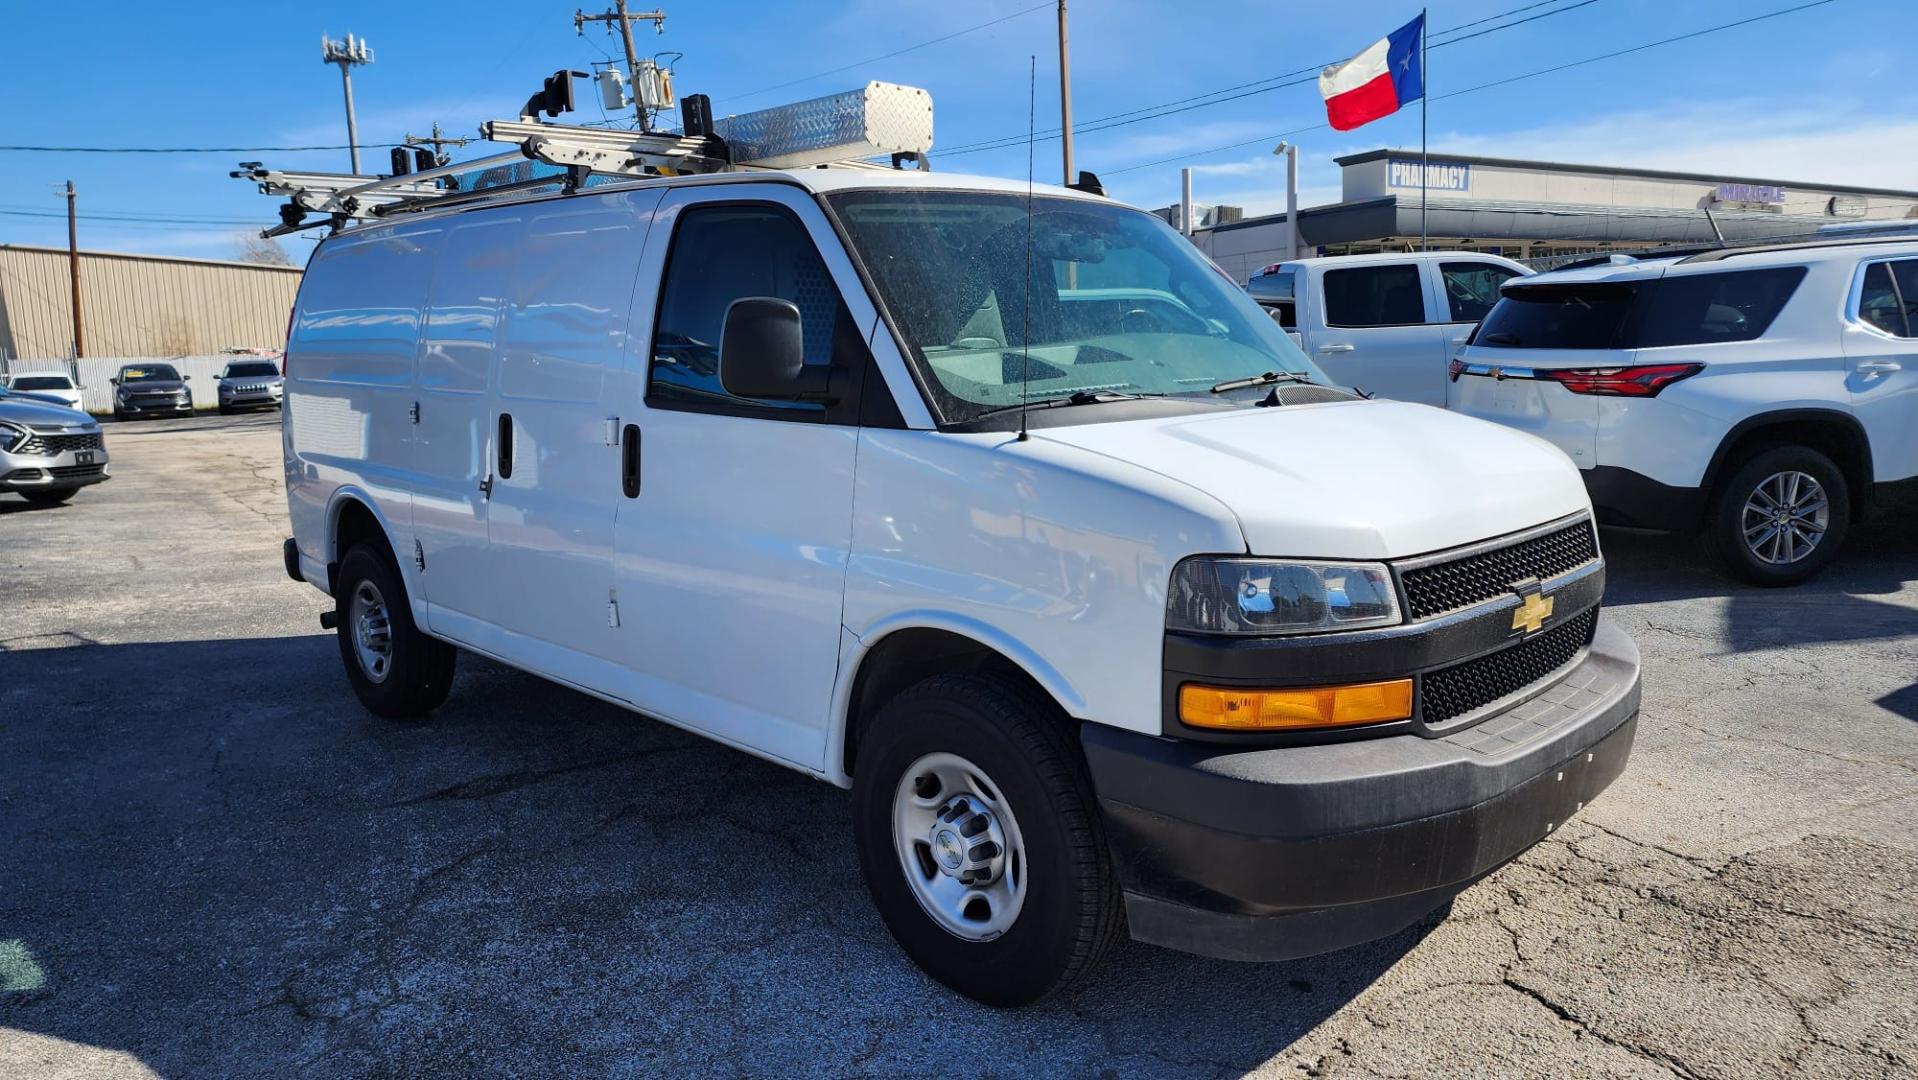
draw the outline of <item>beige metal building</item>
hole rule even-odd
[[[303,272],[298,268],[179,257],[82,251],[79,258],[85,352],[92,357],[157,357],[218,353],[229,347],[283,348],[288,315]],[[68,255],[64,248],[0,244],[0,350],[15,359],[66,357],[73,343]]]

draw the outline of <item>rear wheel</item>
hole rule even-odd
[[[1785,445],[1762,450],[1747,458],[1720,487],[1714,500],[1707,533],[1724,567],[1740,579],[1762,586],[1789,586],[1808,580],[1835,559],[1848,531],[1851,510],[1849,490],[1843,474],[1829,457],[1806,446]]]
[[[421,716],[441,704],[449,692],[455,668],[456,649],[421,632],[413,622],[402,578],[384,550],[367,543],[355,546],[341,563],[336,579],[336,632],[345,670],[358,698],[368,710],[384,718],[397,719]]]
[[[73,497],[77,489],[69,489],[42,491],[27,491],[21,493],[28,502],[37,505],[55,505],[63,503]]]
[[[1122,908],[1088,775],[1067,722],[1042,694],[1000,676],[933,676],[886,704],[861,746],[854,784],[856,838],[864,877],[883,920],[904,951],[926,972],[955,990],[991,1006],[1013,1006],[1036,1001],[1087,974],[1124,929]]]

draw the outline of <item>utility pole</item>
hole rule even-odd
[[[343,41],[332,40],[323,34],[323,63],[338,64],[342,77],[352,174],[361,175],[359,149],[357,141],[356,121],[350,71],[353,66],[365,65],[373,62],[373,52],[365,41],[348,34]]]
[[[65,196],[67,203],[73,346],[75,357],[85,357],[85,348],[81,302],[81,293],[77,239],[76,193],[72,180],[67,180],[65,187]]]
[[[1066,0],[1058,0],[1057,10],[1059,63],[1061,93],[1063,184],[1070,185],[1075,181],[1074,168],[1070,70],[1067,5]]]
[[[441,165],[447,164],[451,157],[444,152],[444,147],[451,146],[464,147],[470,140],[465,137],[442,137],[440,126],[436,120],[432,127],[431,137],[417,137],[410,134],[405,135],[403,141],[407,146],[426,145],[433,145],[437,163]]]
[[[638,59],[632,33],[632,24],[641,21],[653,21],[657,33],[662,33],[666,13],[662,10],[639,13],[628,12],[627,0],[616,0],[615,10],[587,16],[582,10],[576,10],[575,21],[576,33],[583,33],[584,24],[590,22],[607,22],[609,32],[616,23],[623,43],[628,70],[628,78],[634,89],[634,106],[642,132],[651,132],[650,119],[643,97],[638,88],[639,76]]]

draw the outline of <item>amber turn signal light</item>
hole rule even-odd
[[[1413,685],[1410,679],[1395,680],[1327,687],[1261,690],[1184,685],[1179,692],[1180,717],[1187,726],[1232,731],[1276,731],[1349,726],[1410,718],[1412,711]]]

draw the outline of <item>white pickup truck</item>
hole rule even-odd
[[[1500,286],[1508,279],[1533,272],[1515,262],[1495,255],[1466,252],[1424,252],[1338,256],[1298,260],[1270,265],[1248,282],[1248,291],[1335,382],[1375,396],[1441,406],[1446,405],[1447,365],[1475,325],[1498,299]]]

